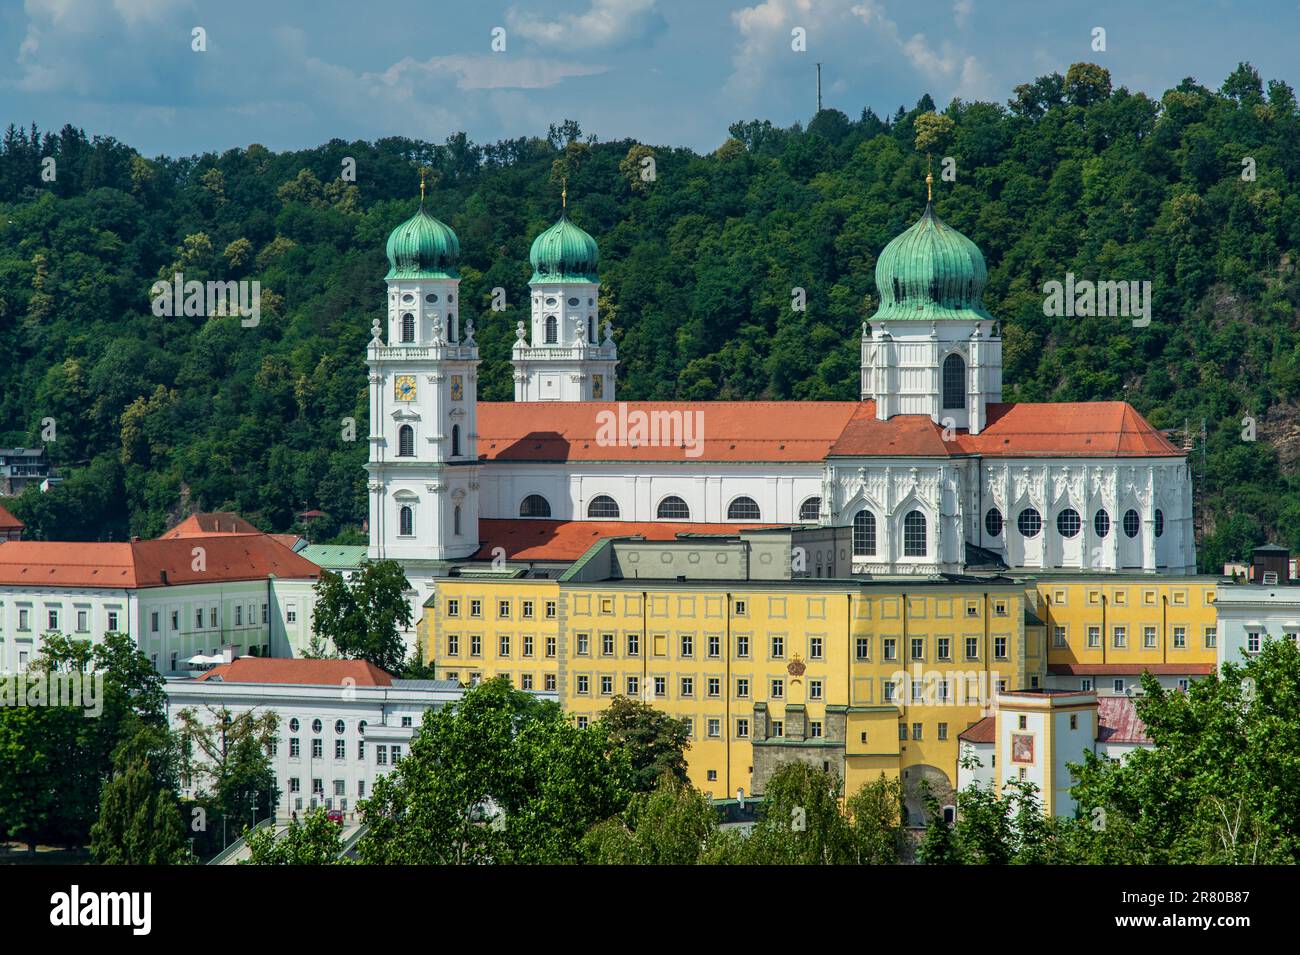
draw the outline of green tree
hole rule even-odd
[[[689,728],[685,721],[671,717],[648,704],[622,696],[615,696],[602,714],[600,721],[613,744],[625,750],[632,765],[634,788],[639,792],[653,792],[663,774],[668,774],[684,785],[688,780],[685,753],[689,745]]]
[[[293,819],[285,831],[278,835],[273,825],[251,831],[246,838],[251,856],[240,864],[265,865],[330,865],[339,863],[343,846],[342,828],[337,822],[330,820],[324,808],[318,808],[307,813],[301,821]]]
[[[188,860],[190,853],[175,790],[165,784],[175,771],[166,765],[174,746],[163,745],[159,756],[160,740],[157,728],[146,727],[118,749],[115,774],[102,789],[99,816],[90,831],[92,856],[99,865],[146,865],[177,864]],[[163,765],[156,765],[154,759],[161,759]]]
[[[792,762],[779,768],[766,783],[759,819],[747,839],[743,860],[751,864],[780,865],[801,864],[826,865],[845,864],[855,860],[852,827],[840,808],[841,785],[838,776],[801,762]]]
[[[584,861],[605,865],[688,865],[697,863],[718,831],[718,816],[708,797],[670,774],[664,774],[652,793],[634,793],[623,813],[592,828],[582,840]]]
[[[406,653],[401,631],[411,626],[412,615],[407,592],[410,588],[398,562],[390,560],[364,561],[348,582],[333,572],[323,571],[315,587],[316,601],[313,613],[313,631],[316,636],[328,641],[343,657],[365,660],[388,672],[398,672],[402,667]]]
[[[874,780],[866,782],[846,801],[846,810],[849,817],[853,858],[857,864],[894,864],[900,860],[904,834],[903,823],[904,801],[901,780],[888,778],[882,773]]]

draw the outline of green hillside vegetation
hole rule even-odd
[[[603,315],[612,319],[620,352],[620,396],[629,399],[855,399],[860,325],[874,311],[874,256],[923,209],[926,157],[916,149],[917,118],[936,110],[928,95],[890,118],[823,110],[805,127],[779,128],[766,121],[736,123],[715,153],[585,137],[574,122],[556,124],[547,139],[523,138],[480,147],[459,134],[438,145],[398,137],[275,154],[258,145],[199,157],[146,159],[124,144],[67,127],[57,134],[9,127],[0,150],[0,444],[39,444],[43,418],[56,421],[51,457],[69,479],[56,490],[9,501],[33,537],[108,539],[154,535],[190,509],[234,509],[268,531],[294,529],[296,512],[317,507],[331,516],[312,536],[355,541],[365,513],[366,402],[364,351],[373,319],[382,314],[385,236],[415,209],[421,163],[433,170],[427,206],[457,231],[462,249],[462,319],[473,318],[484,360],[479,383],[484,400],[512,397],[509,351],[517,320],[526,317],[529,241],[559,213],[559,175],[568,175],[570,216],[600,241]],[[1216,92],[1188,78],[1157,101],[1113,86],[1104,68],[1079,64],[1016,88],[1008,104],[952,102],[942,113],[953,123],[921,121],[934,160],[939,214],[981,245],[991,273],[985,304],[1003,321],[1006,400],[1129,400],[1159,428],[1207,427],[1206,451],[1193,454],[1204,569],[1269,538],[1300,549],[1300,427],[1300,345],[1294,336],[1300,287],[1292,251],[1300,234],[1300,113],[1292,90],[1242,64]],[[261,324],[242,328],[238,316],[156,318],[150,310],[150,285],[179,271],[188,279],[259,279],[263,287]],[[1155,307],[1149,328],[1122,318],[1046,318],[1042,284],[1066,276],[1152,281]],[[41,181],[41,159],[56,158],[56,181]],[[1256,418],[1258,441],[1242,440],[1244,415]],[[506,289],[508,309],[491,311],[492,288]],[[807,311],[791,310],[792,288],[806,289]],[[942,157],[955,159],[956,182],[941,181]],[[356,159],[356,182],[340,180],[346,157]],[[643,156],[655,157],[655,180],[642,180]],[[356,418],[356,441],[342,440],[345,417]]]

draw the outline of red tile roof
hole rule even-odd
[[[491,461],[664,461],[821,462],[858,407],[858,402],[479,402],[477,428],[479,458]],[[659,429],[662,444],[598,443],[597,436],[606,422],[622,420],[628,425],[623,435],[634,437],[635,412],[640,412]],[[682,438],[682,431],[669,428],[667,415],[697,412],[703,417],[690,419],[691,438],[698,438],[694,421],[702,421],[703,454],[688,458],[682,445],[667,443],[672,437]]]
[[[0,546],[0,585],[108,587],[133,589],[190,583],[264,579],[273,574],[279,578],[309,579],[318,576],[320,568],[266,535],[203,535],[201,544],[190,537],[124,543],[15,541]],[[194,570],[194,547],[203,547],[204,570]]]
[[[623,537],[639,535],[651,540],[672,540],[679,534],[737,534],[740,530],[773,525],[663,522],[584,521],[563,521],[528,519],[480,519],[479,536],[483,543],[473,560],[491,560],[496,547],[504,548],[506,559],[515,560],[552,561],[570,561],[579,557],[602,537]]]
[[[1143,721],[1138,717],[1133,700],[1127,697],[1098,697],[1098,742],[1149,744],[1153,742]]]
[[[959,429],[950,441],[943,441],[943,428],[924,415],[898,415],[885,422],[875,419],[875,401],[855,402],[481,402],[478,406],[478,452],[484,461],[648,461],[821,462],[826,456],[935,457],[975,455],[1009,457],[1083,457],[1182,456],[1183,452],[1125,402],[1109,402],[990,404],[986,427],[977,436]],[[624,421],[624,437],[629,436],[637,411],[660,423],[662,442],[645,441],[638,446],[598,441],[598,433],[612,421]],[[686,457],[679,432],[669,428],[667,415],[692,415],[701,414],[704,449],[699,457]]]
[[[951,441],[943,441],[942,427],[923,415],[896,416],[888,421],[876,420],[874,401],[863,402],[829,452],[833,456],[927,456],[978,455],[988,457],[1073,457],[1180,456],[1184,454],[1125,402],[1014,404],[989,404],[987,425],[977,436],[957,429]]]
[[[20,529],[24,526],[23,522],[18,519],[0,503],[0,529],[6,530],[11,529]]]
[[[198,536],[240,534],[261,534],[260,530],[239,515],[232,512],[209,512],[193,514],[161,535],[160,539],[167,539]]]
[[[994,742],[996,737],[996,721],[994,716],[987,716],[973,724],[969,728],[958,735],[958,739],[967,742],[985,744]]]
[[[316,685],[325,686],[342,686],[348,680],[354,681],[346,685],[365,686],[392,686],[392,676],[367,661],[350,660],[285,659],[244,657],[215,667],[196,679],[202,681],[236,683]]]
[[[1215,663],[1164,663],[1160,664],[1124,663],[1092,664],[1066,663],[1054,663],[1048,665],[1048,672],[1055,675],[1078,676],[1132,675],[1139,676],[1144,672],[1150,672],[1154,675],[1207,675],[1215,671]]]

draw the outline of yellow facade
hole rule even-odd
[[[1039,686],[1044,675],[1044,630],[1027,611],[1031,602],[1023,587],[1003,580],[984,584],[950,582],[789,580],[725,583],[619,580],[582,583],[535,579],[479,577],[443,580],[419,627],[439,678],[509,677],[520,688],[546,689],[551,677],[565,709],[581,722],[594,720],[617,694],[642,700],[690,724],[689,775],[700,791],[719,797],[754,792],[756,748],[766,760],[787,753],[812,762],[825,756],[843,771],[848,793],[883,772],[910,779],[913,768],[932,778],[936,769],[955,786],[959,733],[988,713],[995,690]],[[786,724],[804,728],[793,740],[784,734]],[[754,742],[762,721],[772,737]],[[522,615],[528,600],[534,616]],[[523,653],[529,635],[533,653]]]
[[[1048,665],[1126,666],[1130,665],[1201,668],[1215,666],[1217,641],[1215,595],[1221,579],[1214,577],[1113,577],[1096,575],[1071,577],[1047,577],[1036,579],[1037,613],[1046,622]]]

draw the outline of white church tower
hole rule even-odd
[[[426,561],[430,575],[435,561],[468,557],[479,548],[478,517],[479,466],[476,445],[477,367],[480,361],[471,320],[462,327],[459,315],[458,240],[452,229],[424,211],[423,197],[419,211],[391,232],[386,248],[389,262],[386,336],[377,318],[368,350],[370,413],[369,456],[369,557],[399,560],[416,590],[424,589],[417,579]]]
[[[615,401],[615,369],[618,361],[609,321],[601,330],[598,311],[599,283],[597,272],[598,249],[594,238],[567,219],[567,207],[560,220],[536,237],[529,252],[534,274],[530,280],[531,332],[519,321],[513,353],[515,401]]]
[[[888,243],[876,262],[876,282],[881,306],[864,327],[861,346],[861,398],[874,400],[877,419],[887,420],[896,415],[927,414],[936,424],[977,434],[987,425],[987,406],[1002,401],[1002,349],[996,321],[983,306],[982,293],[988,279],[983,255],[973,241],[940,220],[929,201],[922,216],[913,226]]]

